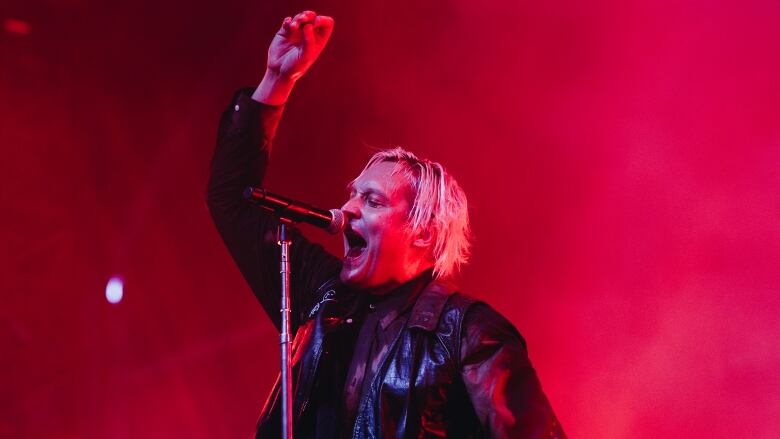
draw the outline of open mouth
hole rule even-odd
[[[345,256],[345,261],[351,263],[356,261],[364,252],[367,246],[367,242],[361,235],[354,231],[350,226],[343,232],[348,246]]]

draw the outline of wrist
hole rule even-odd
[[[265,104],[277,106],[285,104],[289,95],[294,87],[297,78],[286,77],[271,69],[267,69],[262,80],[253,94],[251,99]]]

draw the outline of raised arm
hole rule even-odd
[[[304,11],[294,17],[286,17],[281,27],[274,37],[269,47],[267,68],[262,81],[251,97],[255,100],[270,105],[281,105],[285,103],[297,80],[303,76],[317,59],[327,43],[333,30],[334,22],[331,17],[317,15],[312,11]]]
[[[322,51],[333,29],[333,20],[306,10],[292,18],[287,16],[268,49],[268,63],[264,77],[256,90],[239,90],[221,117],[216,148],[212,161],[207,191],[207,203],[214,222],[227,247],[245,279],[275,325],[279,328],[279,249],[276,242],[277,221],[244,201],[242,193],[247,186],[262,186],[274,136],[286,101],[296,81],[306,72]],[[312,294],[322,282],[338,273],[340,261],[297,234],[293,239],[292,256],[292,330],[300,323],[299,314],[307,310],[313,300]]]

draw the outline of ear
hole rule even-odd
[[[424,230],[417,234],[417,235],[412,242],[412,246],[418,248],[422,249],[423,248],[427,248],[431,246],[433,237],[430,230]]]

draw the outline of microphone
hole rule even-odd
[[[244,197],[252,204],[272,213],[279,218],[293,222],[306,222],[310,224],[323,229],[332,234],[338,233],[344,230],[346,223],[343,212],[339,209],[334,209],[326,210],[313,207],[307,204],[292,200],[282,196],[271,193],[262,188],[248,187],[243,192]]]

